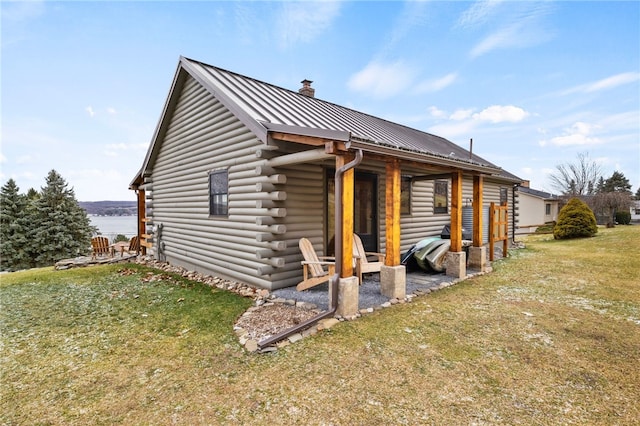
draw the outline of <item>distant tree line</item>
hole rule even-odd
[[[86,202],[80,201],[79,204],[89,215],[110,216],[122,216],[137,215],[137,203],[134,201],[108,201]]]
[[[90,249],[90,238],[96,230],[90,223],[86,211],[79,206],[73,190],[55,170],[51,170],[46,179],[46,185],[39,192],[32,188],[25,194],[21,194],[14,180],[10,179],[2,186],[0,194],[0,270],[10,271],[51,265],[61,259],[87,254]]]
[[[610,177],[605,179],[598,164],[590,160],[587,153],[580,153],[576,163],[567,163],[556,166],[556,170],[550,176],[551,185],[560,192],[561,196],[567,200],[574,197],[579,198],[586,203],[595,215],[599,222],[612,225],[616,223],[629,223],[631,219],[630,209],[634,198],[629,181],[622,172],[614,171]],[[640,187],[635,195],[635,199],[640,199]]]

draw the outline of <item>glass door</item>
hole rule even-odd
[[[356,172],[354,190],[354,232],[360,236],[366,251],[378,252],[378,216],[377,218],[378,194],[377,175],[368,173]],[[327,252],[330,255],[334,254],[335,208],[335,184],[334,180],[335,172],[329,169],[327,176],[327,239],[328,243]]]

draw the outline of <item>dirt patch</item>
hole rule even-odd
[[[268,303],[262,306],[250,308],[240,317],[236,323],[236,328],[246,330],[246,337],[258,342],[296,326],[313,317],[321,312],[317,309],[300,308],[282,303]]]

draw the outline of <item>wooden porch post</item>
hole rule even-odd
[[[385,204],[386,237],[385,266],[394,266],[400,264],[400,219],[401,187],[400,164],[398,159],[394,159],[386,161],[386,181]]]
[[[342,267],[340,272],[340,278],[347,278],[353,276],[353,241],[354,225],[353,221],[354,213],[354,179],[355,173],[354,169],[349,169],[343,175],[343,193],[342,200],[336,200],[335,202],[340,204],[342,211],[342,225],[343,229],[342,236]],[[354,158],[352,154],[336,155],[336,170],[343,166]]]
[[[483,175],[477,175],[473,177],[473,243],[473,247],[483,247],[483,216],[482,218],[483,210]]]
[[[462,246],[462,183],[463,179],[461,171],[456,171],[451,174],[452,178],[451,199],[451,236],[450,234],[451,243],[450,252],[462,252]]]
[[[138,237],[138,241],[142,242],[142,238],[143,234],[146,234],[146,210],[145,189],[138,189],[137,194],[137,205],[138,227],[138,231],[137,235]],[[141,254],[146,254],[146,247],[140,244],[139,249]]]

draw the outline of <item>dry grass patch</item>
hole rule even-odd
[[[509,259],[494,263],[495,272],[416,299],[414,303],[396,306],[335,327],[268,355],[249,355],[242,351],[230,327],[249,302],[233,294],[171,281],[140,284],[145,271],[133,276],[120,276],[114,268],[94,269],[94,278],[47,272],[48,280],[18,279],[2,283],[2,422],[9,424],[141,424],[298,424],[303,425],[358,424],[599,424],[632,425],[640,423],[640,372],[640,255],[640,226],[601,229],[595,238],[556,242],[548,236],[534,236]]]

